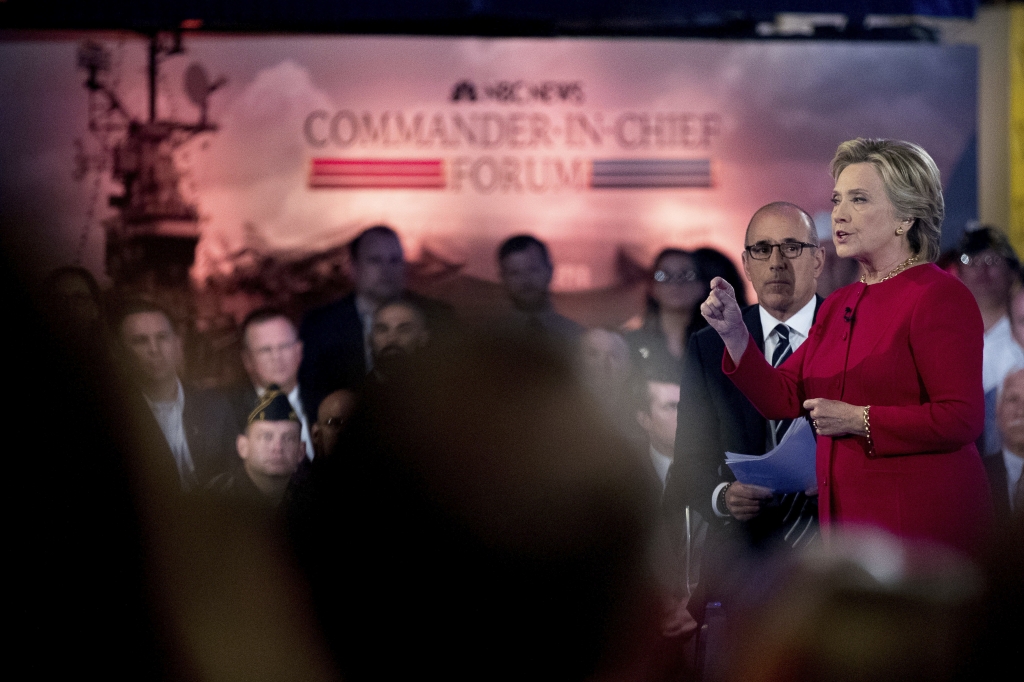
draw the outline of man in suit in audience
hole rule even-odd
[[[298,380],[298,374],[303,355],[303,347],[294,324],[282,311],[271,308],[261,308],[250,313],[242,323],[242,360],[249,379],[229,394],[241,432],[245,430],[249,416],[269,386],[276,385],[290,402],[300,422],[302,439],[305,444],[307,457],[312,461],[314,454],[310,429],[310,414],[312,409],[307,410],[301,398],[302,393]]]
[[[235,458],[234,441],[237,431],[230,407],[223,397],[213,392],[196,390],[183,384],[178,375],[183,361],[182,341],[167,312],[154,304],[140,300],[127,303],[120,312],[116,328],[122,351],[134,379],[146,400],[172,452],[182,490],[187,492],[205,486],[211,478],[230,468]]]
[[[524,234],[508,238],[500,245],[497,254],[501,283],[513,307],[510,322],[516,327],[537,329],[560,341],[576,342],[584,330],[581,325],[557,313],[550,302],[550,286],[553,275],[553,266],[547,246],[534,236]]]
[[[791,546],[803,546],[817,536],[817,498],[800,493],[779,496],[762,487],[738,482],[725,462],[725,452],[762,455],[780,442],[791,422],[767,421],[721,371],[724,345],[716,331],[709,327],[693,335],[688,346],[679,409],[675,454],[667,482],[666,503],[670,514],[680,520],[688,507],[709,523],[701,589],[715,598],[720,585],[714,583],[726,573],[736,548],[766,547],[784,542]],[[778,366],[806,339],[821,300],[814,292],[824,263],[812,217],[792,203],[775,202],[759,209],[748,224],[741,264],[757,295],[758,303],[743,310],[745,322],[758,348]],[[706,600],[695,599],[691,605],[698,615]]]
[[[1012,515],[1022,515],[1021,506],[1024,502],[1024,478],[1021,474],[1024,467],[1024,370],[1018,370],[1007,375],[998,397],[997,420],[1002,442],[1002,452],[996,456],[984,458],[991,485],[997,516],[1000,520],[1008,520]]]
[[[430,340],[430,331],[425,311],[413,300],[408,298],[397,298],[382,303],[374,315],[371,330],[371,347],[374,363],[374,367],[372,375],[377,382],[385,382],[397,372],[401,372],[404,364],[414,355],[427,346]]]
[[[299,335],[304,345],[304,357],[298,374],[303,394],[303,404],[314,410],[325,396],[338,389],[359,387],[373,368],[373,359],[370,338],[374,312],[381,303],[402,296],[414,299],[422,307],[433,326],[451,324],[453,315],[449,306],[406,291],[407,264],[401,242],[393,229],[383,225],[376,225],[365,230],[355,237],[349,245],[350,274],[354,284],[354,291],[341,299],[310,312],[301,323]]]

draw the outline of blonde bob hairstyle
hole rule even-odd
[[[831,175],[835,181],[847,166],[858,163],[871,163],[879,172],[889,200],[893,204],[896,220],[913,219],[913,224],[907,232],[907,238],[912,251],[924,261],[934,262],[940,254],[941,225],[944,215],[944,204],[939,170],[930,155],[917,144],[896,140],[859,138],[840,144],[830,165]]]

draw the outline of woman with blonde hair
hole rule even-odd
[[[932,541],[970,553],[978,552],[992,516],[991,503],[984,470],[974,443],[985,424],[982,373],[983,322],[972,295],[959,280],[935,266],[944,211],[939,172],[933,160],[921,147],[902,141],[858,139],[840,144],[832,163],[832,235],[839,257],[852,257],[860,264],[861,280],[836,291],[824,302],[807,341],[777,370],[769,366],[750,339],[730,286],[717,278],[701,311],[726,342],[725,371],[768,419],[785,419],[807,414],[817,434],[817,478],[821,524],[827,535],[830,526],[866,526],[884,529],[904,539]]]

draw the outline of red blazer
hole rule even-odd
[[[984,399],[982,385],[983,321],[974,298],[959,280],[929,263],[908,270],[884,282],[869,286],[858,282],[836,291],[823,303],[806,342],[776,371],[750,342],[737,367],[725,351],[722,368],[767,419],[791,418],[803,413],[802,402],[808,398],[827,398],[860,406],[869,405],[873,451],[864,437],[817,437],[817,472],[819,510],[823,531],[831,524],[879,526],[904,538],[933,540],[974,554],[979,549],[993,516],[985,472],[974,443],[984,427]]]

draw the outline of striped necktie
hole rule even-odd
[[[777,344],[771,358],[772,367],[778,367],[793,353],[789,335],[791,331],[787,325],[780,323],[774,328],[773,332],[777,337]],[[793,419],[770,420],[769,447],[774,448],[779,443],[791,424]]]
[[[817,518],[817,498],[810,498],[801,492],[782,495],[776,494],[773,503],[777,502],[779,508],[775,511],[781,519],[780,526],[781,541],[792,548],[804,548],[816,541],[819,536]],[[779,367],[793,352],[790,340],[790,329],[787,325],[780,323],[772,330],[777,336],[777,344],[771,358],[773,366]],[[769,420],[769,447],[774,447],[780,442],[792,423],[793,419]]]

